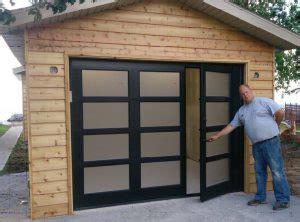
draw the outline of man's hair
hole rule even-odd
[[[241,88],[242,86],[247,88],[251,90],[250,86],[246,84],[242,84],[238,87]]]

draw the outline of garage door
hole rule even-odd
[[[185,195],[185,133],[184,75],[184,66],[180,64],[141,62],[85,60],[72,59],[70,69],[71,111],[73,182],[74,208],[76,209],[128,202]]]

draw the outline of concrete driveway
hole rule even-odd
[[[268,204],[252,207],[247,206],[246,203],[252,196],[244,193],[233,193],[226,195],[202,203],[199,201],[199,197],[176,199],[150,202],[137,204],[133,204],[111,207],[88,210],[78,211],[72,216],[66,216],[47,219],[37,220],[37,222],[42,222],[46,221],[53,222],[110,222],[175,222],[222,222],[227,221],[246,222],[250,221],[279,222],[299,221],[300,215],[300,197],[291,197],[291,205],[289,209],[278,211],[272,211],[272,205],[274,202],[274,197],[272,193],[269,193]],[[21,221],[29,221],[31,220],[25,219]]]

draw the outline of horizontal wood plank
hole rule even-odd
[[[45,182],[58,181],[67,180],[67,169],[57,169],[59,170],[54,170],[40,171],[32,172],[32,183],[38,183]]]
[[[259,89],[268,90],[273,88],[273,81],[266,80],[268,81],[249,81],[248,85],[253,89],[256,90],[254,89]]]
[[[77,43],[77,47],[69,46],[58,46],[54,44],[52,46],[46,45],[33,45],[34,50],[49,52],[56,51],[66,51],[68,54],[75,55],[94,57],[128,58],[153,60],[157,61],[161,60],[165,60],[188,61],[196,61],[198,62],[202,60],[209,61],[221,60],[225,62],[233,62],[237,60],[266,61],[271,62],[272,59],[269,53],[260,52],[219,50],[207,49],[166,47],[162,47],[126,45],[121,45],[97,43],[82,43]],[[66,45],[73,44],[70,42],[61,42],[61,44]]]
[[[33,112],[40,111],[44,112],[55,111],[65,111],[65,100],[36,100],[34,101],[30,101],[30,110]]]
[[[32,171],[38,171],[49,170],[66,169],[67,167],[67,158],[47,158],[43,159],[36,159],[31,163],[31,167]]]
[[[68,192],[67,191],[67,181],[57,181],[53,182],[39,183],[32,184],[32,191],[34,195],[55,194],[54,193]]]
[[[63,53],[59,53],[53,52],[54,53],[36,52],[28,51],[27,54],[27,63],[30,64],[47,64],[51,65],[58,64],[64,64],[64,55]]]
[[[54,76],[33,76],[29,77],[30,87],[49,88],[47,87],[56,88],[60,88],[64,87],[65,82],[64,81],[64,77],[62,76],[58,76],[52,75]]]
[[[273,98],[273,89],[262,89],[264,90],[255,89],[254,91],[253,89],[255,96],[262,97]]]
[[[51,135],[66,134],[66,124],[64,123],[47,123],[45,124],[31,124],[31,133],[33,136],[38,135]]]
[[[37,207],[35,206],[32,210],[32,219],[46,218],[51,217],[64,215],[68,214],[68,204],[64,203],[62,204],[56,204],[49,206],[50,205]]]
[[[65,112],[31,112],[31,124],[38,123],[65,123],[66,117],[66,116]]]
[[[58,72],[56,74],[52,74],[50,71],[50,66],[51,68],[52,64],[48,65],[40,65],[36,64],[34,65],[28,65],[27,67],[27,71],[29,76],[63,76],[65,75],[64,70],[64,66],[62,65],[56,65],[55,63],[54,67],[56,67]]]
[[[272,70],[268,71],[259,71],[251,70],[248,75],[248,81],[253,81],[270,80],[270,81],[274,79],[274,75]],[[256,74],[257,72],[259,76],[257,79]]]
[[[32,148],[31,155],[32,155],[32,159],[52,158],[54,158],[67,157],[66,146],[55,146],[53,147],[45,147],[37,148],[39,147]]]
[[[49,135],[47,136],[33,136],[31,137],[32,141],[32,143],[31,143],[33,148],[36,147],[46,147],[61,146],[65,146],[66,144],[66,135]]]
[[[30,88],[30,100],[44,100],[48,99],[50,100],[61,99],[65,99],[65,92],[64,88]]]
[[[62,193],[47,194],[43,195],[33,195],[32,199],[34,208],[35,207],[42,206],[49,206],[57,204],[68,203],[68,197],[67,192]]]

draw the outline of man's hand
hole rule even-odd
[[[207,142],[212,142],[219,138],[218,134],[216,134],[212,136],[208,139],[207,138]]]
[[[282,109],[278,110],[276,113],[275,111],[274,117],[275,115],[275,120],[278,126],[279,126],[282,121],[284,117],[285,112],[284,109]]]
[[[205,141],[210,142],[212,142],[219,138],[220,137],[221,137],[228,134],[234,130],[236,128],[229,124],[219,132],[212,136],[208,139]]]

